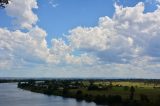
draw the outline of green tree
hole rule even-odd
[[[0,8],[5,8],[6,5],[9,4],[9,0],[0,0]]]
[[[113,85],[111,81],[108,86],[109,89],[112,89]]]
[[[134,96],[135,88],[132,86],[131,85],[130,92],[130,100],[133,100]]]
[[[81,100],[85,97],[83,97],[83,92],[80,90],[79,89],[76,93],[76,98],[77,100]]]
[[[62,95],[66,97],[69,95],[69,91],[68,88],[64,88],[62,92]]]

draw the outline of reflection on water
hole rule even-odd
[[[97,106],[96,104],[92,102],[93,103],[88,103],[84,101],[79,102],[74,99],[69,98],[65,98],[57,96],[48,96],[43,94],[35,93],[28,91],[27,91],[17,88],[17,84],[15,83],[6,83],[4,84],[0,84],[0,106]]]

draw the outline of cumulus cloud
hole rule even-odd
[[[155,48],[157,48],[159,44],[156,40],[159,36],[160,31],[159,28],[160,30],[159,24],[160,26],[160,21],[159,17],[160,13],[160,9],[159,8],[153,12],[145,13],[144,12],[144,5],[143,3],[139,3],[134,7],[129,7],[123,8],[121,7],[115,8],[121,11],[120,12],[116,12],[115,17],[114,15],[114,20],[116,20],[116,27],[115,27],[118,33],[123,36],[132,38],[135,43],[134,42],[134,47],[139,48],[139,56],[143,55],[147,55],[152,57],[153,55],[150,54],[150,51],[155,52],[157,52],[156,49],[152,49]],[[126,23],[129,25],[127,29],[124,29],[123,26],[124,23]],[[135,50],[137,50],[136,48]]]
[[[29,33],[24,33],[19,30],[13,31],[8,31],[10,30],[0,28],[0,49],[3,56],[1,56],[1,62],[3,63],[2,59],[3,60],[9,60],[14,63],[15,61],[19,63],[19,61],[23,62],[23,61],[27,62],[36,63],[46,62],[45,61],[47,58],[48,49],[47,47],[45,38],[40,36],[45,36],[45,33],[43,30],[37,27],[28,32]],[[33,37],[36,36],[38,36],[36,38]],[[32,35],[34,32],[34,36],[33,36]],[[43,31],[44,33],[42,33]]]
[[[159,55],[158,51],[159,49],[159,41],[158,43],[156,39],[158,39],[160,34],[159,35],[160,29],[160,20],[159,16],[160,14],[160,10],[159,8],[153,12],[148,13],[144,13],[144,3],[139,2],[135,7],[123,7],[116,4],[115,5],[115,13],[112,18],[106,17],[108,16],[102,17],[99,20],[98,26],[92,27],[86,28],[88,27],[78,27],[70,31],[69,40],[74,48],[94,54],[101,59],[101,61],[109,63],[113,62],[114,63],[121,63],[132,62],[133,59],[139,56],[147,55],[152,57],[153,56]]]
[[[9,16],[13,17],[14,21],[13,22],[15,26],[16,24],[18,28],[19,27],[23,29],[25,28],[28,29],[32,28],[33,25],[36,24],[36,23],[38,19],[37,15],[32,11],[32,9],[36,9],[38,8],[36,0],[12,0],[12,2],[10,2],[10,4],[6,7],[6,11]]]
[[[36,65],[37,67],[41,66],[41,65],[45,67],[49,70],[53,69],[52,65],[57,67],[55,69],[60,69],[59,65],[63,65],[66,69],[72,70],[70,73],[75,69],[79,70],[84,70],[89,73],[89,69],[96,73],[97,76],[105,77],[107,74],[112,76],[119,75],[118,77],[128,76],[129,77],[143,77],[144,75],[147,77],[159,76],[158,71],[160,59],[160,44],[158,40],[160,39],[160,7],[155,10],[156,11],[144,13],[144,3],[139,3],[133,7],[124,7],[120,5],[115,4],[115,12],[112,18],[105,16],[99,18],[98,25],[93,27],[83,27],[79,26],[69,31],[69,35],[65,35],[67,40],[59,39],[51,39],[51,47],[48,47],[46,39],[47,34],[44,29],[41,28],[36,25],[38,18],[33,12],[32,8],[38,8],[36,0],[14,0],[6,9],[8,15],[14,18],[14,22],[20,29],[11,31],[4,28],[0,28],[0,70],[15,67],[15,68],[19,67],[21,68],[27,65]],[[28,32],[23,32],[21,29],[28,29]]]
[[[67,54],[71,53],[72,51],[71,47],[67,45],[66,44],[62,39],[52,39],[51,44],[52,42],[52,48],[50,49],[50,53],[55,55],[64,56]]]
[[[68,45],[63,41],[65,40],[59,39],[52,39],[51,44],[52,42],[52,47],[50,49],[50,53],[52,57],[54,57],[58,64],[59,63],[74,64],[79,64],[77,65],[84,64],[82,65],[86,64],[90,65],[94,63],[95,63],[96,59],[96,58],[86,53],[84,53],[79,56],[75,56],[73,53],[74,49],[70,46],[72,45]]]
[[[88,65],[94,65],[96,62],[97,64],[98,58],[95,57],[95,56],[87,54],[88,53],[84,53],[79,56],[75,56],[71,54],[67,54],[65,57],[65,59],[66,63],[70,64],[79,65],[85,65],[83,66]]]

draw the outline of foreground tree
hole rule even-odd
[[[134,96],[135,88],[132,86],[131,85],[130,92],[130,100],[133,100]]]
[[[0,0],[0,8],[5,8],[6,5],[10,3],[8,2],[11,0]]]

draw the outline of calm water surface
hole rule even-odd
[[[17,88],[17,84],[15,83],[3,83],[5,84],[0,84],[0,106],[99,106],[97,105],[96,104],[92,102],[93,103],[88,103],[84,101],[79,102],[74,99],[69,98],[65,98],[57,96],[48,96],[43,94],[35,93],[28,91],[27,91]]]

